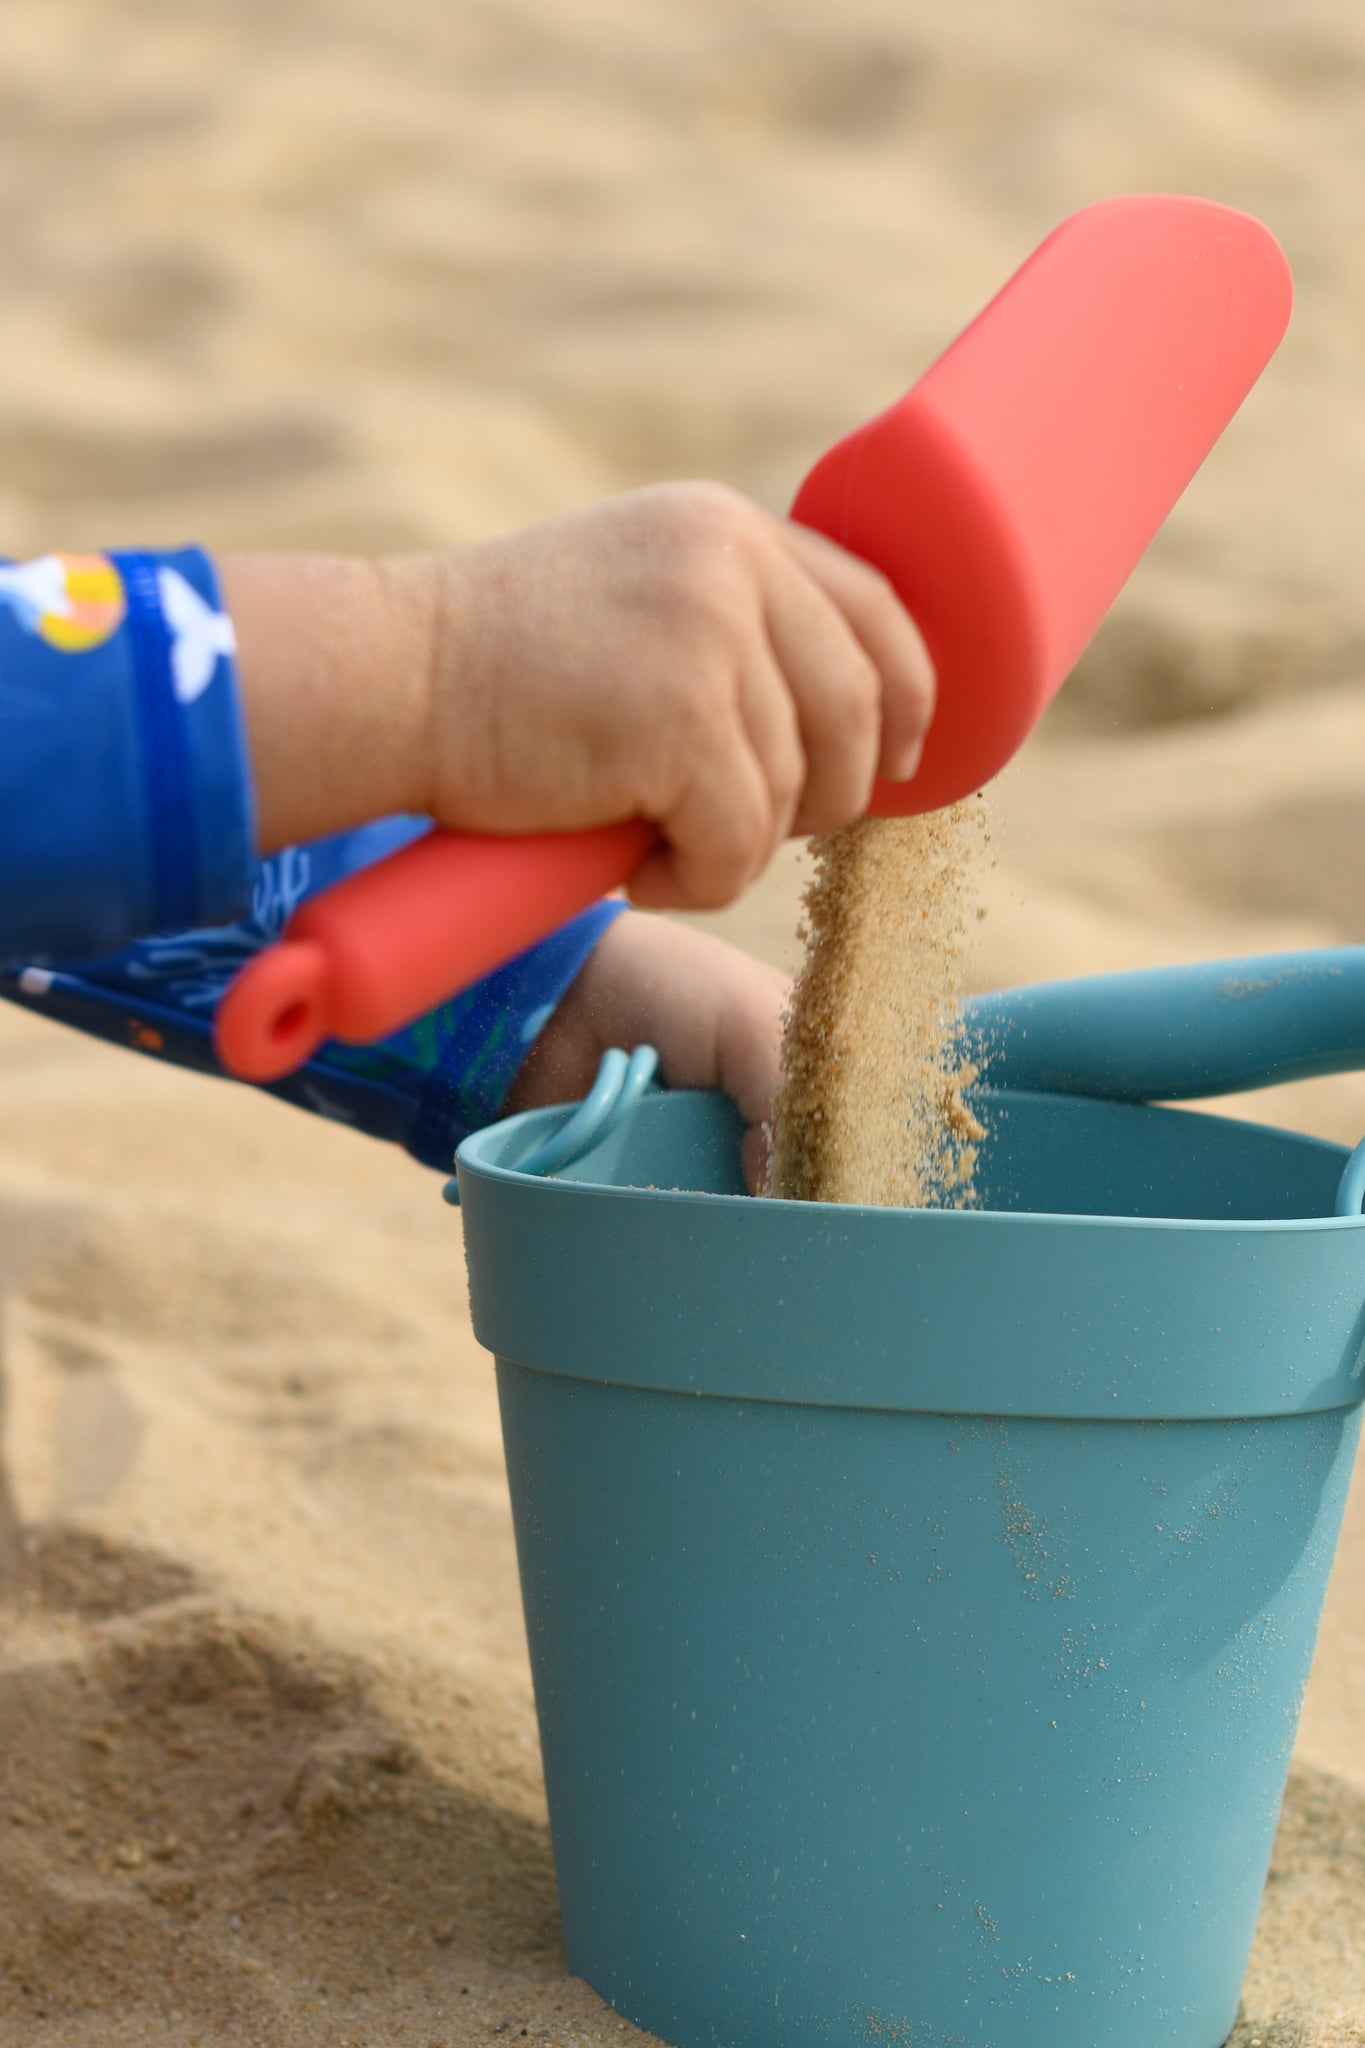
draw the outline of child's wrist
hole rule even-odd
[[[431,815],[438,809],[438,676],[442,631],[441,579],[439,557],[425,555],[381,558],[373,563],[377,588],[388,617],[386,639],[391,647],[395,681],[402,677],[396,704],[400,727],[385,734],[401,799],[384,808]]]
[[[418,558],[380,563],[355,557],[223,556],[217,566],[237,636],[239,673],[257,785],[261,847],[266,852],[397,812],[427,810],[430,791],[430,601]]]

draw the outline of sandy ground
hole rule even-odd
[[[716,473],[779,508],[825,441],[897,393],[1048,227],[1082,201],[1121,189],[1190,189],[1253,207],[1283,236],[1300,283],[1296,322],[1274,369],[1174,517],[1044,728],[1005,781],[979,982],[1360,938],[1359,813],[1365,794],[1365,607],[1355,516],[1365,472],[1360,334],[1365,297],[1365,15],[1348,0],[974,0],[930,13],[883,0],[634,0],[387,0],[12,0],[0,15],[0,551],[182,541],[383,548],[463,540],[662,474]],[[605,2048],[634,2032],[564,1973],[490,1367],[469,1331],[456,1220],[409,1162],[237,1090],[196,1082],[19,1016],[0,1016],[0,1259],[6,1395],[0,1525],[0,2036],[1,2048],[449,2048],[503,2037]],[[1365,2043],[1364,1501],[1356,1494],[1336,1569],[1238,2045]],[[1236,1106],[1353,1142],[1365,1126],[1365,1081],[1348,1075]],[[719,927],[762,954],[790,960],[800,874],[795,853]]]

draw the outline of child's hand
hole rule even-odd
[[[449,828],[500,833],[572,830],[641,815],[657,822],[669,844],[636,877],[634,897],[649,906],[716,907],[736,897],[788,834],[834,829],[864,812],[875,773],[903,780],[913,772],[933,707],[933,675],[917,630],[881,575],[812,532],[779,520],[720,485],[685,482],[638,492],[545,525],[450,554],[371,564],[322,558],[230,557],[220,566],[239,641],[265,850],[395,810],[425,811]]]
[[[491,832],[573,828],[640,814],[658,822],[670,844],[635,879],[634,899],[650,906],[716,907],[739,895],[789,834],[834,829],[863,813],[876,771],[902,777],[913,771],[932,707],[932,677],[919,635],[882,577],[810,531],[780,522],[719,485],[685,484],[646,490],[442,561],[434,679],[433,812],[443,820]]]
[[[505,1113],[581,1098],[588,1091],[603,1052],[612,1044],[627,1049],[646,1041],[659,1050],[661,1080],[674,1087],[720,1088],[732,1097],[749,1127],[742,1152],[746,1179],[752,1192],[760,1192],[766,1165],[764,1123],[771,1119],[777,1078],[782,1012],[789,992],[786,977],[718,939],[664,919],[626,913],[609,927],[522,1065],[505,1106]]]

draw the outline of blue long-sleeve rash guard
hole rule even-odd
[[[0,562],[0,996],[103,1038],[216,1075],[211,1019],[230,980],[305,898],[431,829],[426,818],[391,818],[259,860],[255,850],[254,794],[235,665],[235,643],[209,558],[198,551],[49,556],[21,564]],[[603,902],[415,1024],[372,1047],[327,1043],[298,1073],[268,1087],[276,1096],[403,1145],[422,1162],[446,1170],[463,1135],[496,1116],[528,1047],[622,905]]]

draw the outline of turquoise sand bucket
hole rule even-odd
[[[934,2048],[1215,2048],[1232,2028],[1359,1429],[1365,1323],[1365,1228],[1359,1214],[1333,1214],[1348,1156],[1341,1147],[1218,1117],[1012,1085],[1047,1065],[1052,1088],[1096,1083],[1103,1020],[1162,987],[1163,1080],[1177,1093],[1345,1062],[1345,1045],[1322,1047],[1320,988],[1267,975],[1197,1053],[1213,989],[1249,963],[1020,993],[976,1008],[999,1036],[973,1211],[892,1211],[744,1199],[736,1112],[716,1094],[647,1093],[607,1121],[587,1154],[546,1173],[569,1110],[519,1115],[465,1142],[458,1162],[476,1330],[495,1356],[569,1968],[630,2019],[683,2048],[817,2048],[862,2041]],[[1365,956],[1351,954],[1360,1019],[1365,1019]]]

